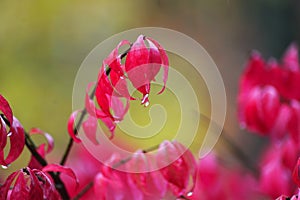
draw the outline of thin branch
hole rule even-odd
[[[258,174],[258,170],[256,167],[243,150],[232,140],[227,132],[223,129],[222,128],[222,133],[220,136],[220,137],[229,147],[229,149],[233,155],[237,157],[242,164],[256,175]],[[201,113],[201,117],[205,119],[209,124],[210,120],[213,126],[220,128],[220,127],[216,122],[212,121],[211,120],[210,118],[205,115]]]
[[[244,166],[254,173],[254,175],[258,175],[259,173],[258,169],[256,167],[253,163],[241,148],[236,144],[233,141],[228,135],[229,134],[223,133],[221,136],[221,137],[225,143],[229,146],[229,150],[237,157]]]
[[[47,161],[36,151],[36,147],[35,143],[32,140],[30,136],[27,132],[23,132],[25,133],[25,144],[28,149],[31,153],[34,158],[44,167],[48,165]]]
[[[67,159],[69,155],[74,142],[75,141],[71,138],[70,137],[69,142],[65,151],[63,152],[65,152],[60,162],[61,165],[64,165],[65,164]],[[73,131],[74,131],[75,135],[77,135],[84,118],[86,116],[87,112],[86,108],[84,108],[83,111],[82,111],[77,124],[76,125]],[[96,91],[96,87],[95,87],[90,95],[89,94],[90,99],[93,99]]]
[[[132,158],[132,156],[128,156],[127,158],[121,160],[112,166],[112,168],[116,169],[117,168],[125,164],[131,160]],[[147,153],[155,150],[159,148],[159,145],[154,145],[156,146],[153,146],[144,150],[142,150],[143,153]]]
[[[86,194],[86,192],[88,192],[90,188],[91,190],[92,186],[93,188],[94,182],[92,181],[86,185],[73,199],[74,200],[79,200],[82,196]]]

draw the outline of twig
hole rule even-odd
[[[73,145],[74,141],[71,137],[69,140],[69,142],[66,149],[64,154],[60,162],[61,165],[64,165],[67,159]],[[81,113],[80,117],[77,124],[76,125],[73,131],[74,131],[75,135],[77,135],[84,118],[87,113],[87,111],[85,107]],[[96,87],[95,87],[89,97],[90,97],[90,99],[94,98],[95,93],[96,89]]]
[[[257,169],[253,163],[239,146],[233,142],[233,141],[227,134],[223,133],[221,136],[221,137],[225,143],[229,146],[229,150],[237,157],[244,166],[254,173],[254,175],[258,175],[259,173],[258,169]]]
[[[93,187],[94,183],[92,180],[91,182],[86,185],[73,199],[74,200],[78,200],[84,195],[85,195],[86,192]]]
[[[128,156],[127,158],[121,160],[112,166],[112,168],[116,169],[117,168],[128,162],[132,159],[132,156]],[[143,153],[147,153],[155,150],[158,149],[159,145],[154,145],[156,146],[153,146],[144,150],[142,150]]]
[[[253,163],[241,148],[232,140],[227,132],[223,129],[222,128],[222,133],[220,136],[223,141],[230,147],[229,149],[239,160],[242,164],[256,175],[258,174],[258,170]],[[212,121],[211,120],[210,118],[203,114],[201,114],[201,118],[202,117],[209,122],[211,121],[213,126],[220,128],[220,127],[216,122]]]
[[[188,200],[190,199],[186,197],[183,195],[179,196],[178,198],[186,200]]]

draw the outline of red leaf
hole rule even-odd
[[[20,172],[21,171],[18,171],[14,172],[10,175],[8,177],[3,185],[1,185],[0,190],[0,199],[7,199],[7,195],[9,190],[10,190],[11,185],[15,178]]]
[[[86,90],[85,103],[85,107],[88,113],[93,116],[97,118],[103,118],[107,116],[103,113],[103,111],[101,110],[96,108],[94,101],[91,98],[90,100],[89,92],[91,88],[95,83],[91,82],[92,83],[89,83]]]
[[[3,151],[7,143],[7,134],[6,125],[3,119],[0,116],[0,164],[3,163],[4,163],[4,155]]]
[[[74,111],[71,115],[68,121],[68,132],[71,137],[74,141],[74,142],[79,143],[81,142],[81,139],[78,138],[74,132],[75,129],[74,125],[77,115],[79,111]]]
[[[293,172],[293,179],[296,184],[297,184],[298,188],[300,188],[300,159],[299,157],[297,163]]]
[[[113,91],[112,85],[111,84],[108,79],[108,77],[105,72],[100,72],[96,89],[95,94],[97,102],[99,106],[103,112],[105,116],[106,117],[110,117],[113,121],[114,119],[114,118],[111,113],[110,108],[110,99],[112,95]]]
[[[125,69],[127,73],[129,79],[135,88],[136,88],[143,94],[143,98],[142,103],[146,105],[149,104],[148,98],[144,97],[149,94],[150,90],[150,81],[147,77],[148,72],[151,71],[151,64],[149,64],[149,61],[150,53],[145,44],[144,40],[145,36],[141,35],[140,35],[136,41],[132,46],[130,50],[127,55],[125,63]]]
[[[300,70],[299,67],[298,50],[296,44],[291,44],[286,51],[284,55],[282,60],[285,68],[286,68],[292,71],[298,71]]]
[[[47,174],[42,171],[34,169],[33,171],[32,169],[33,174],[33,178],[36,180],[34,182],[38,181],[36,178],[37,177],[39,177],[39,180],[43,180],[38,182],[41,188],[40,193],[41,194],[44,196],[44,199],[51,200],[55,200],[60,199],[60,197],[55,187],[55,185],[52,180]],[[34,189],[33,189],[32,194],[33,195],[35,195]],[[31,199],[30,196],[29,199]],[[39,199],[41,198],[36,198]]]
[[[10,196],[10,199],[23,199],[28,196],[29,192],[27,188],[27,184],[23,173],[19,173],[19,175],[13,188]]]
[[[37,200],[44,199],[44,194],[42,186],[39,181],[37,177],[36,176],[35,172],[40,170],[37,170],[33,171],[28,167],[25,169],[28,171],[30,178],[30,189],[28,197],[28,199]],[[40,178],[42,178],[41,176]]]
[[[8,121],[9,121],[10,125],[12,125],[13,121],[13,114],[10,106],[6,99],[1,95],[0,96],[0,112],[1,110]]]
[[[144,40],[145,36],[141,35],[140,35],[134,43],[131,48],[127,55],[125,63],[125,68],[127,73],[128,72],[134,68],[139,67],[142,65],[147,64],[149,60],[149,52],[144,42]],[[133,85],[134,83],[136,81],[133,81]],[[138,77],[133,77],[136,78]]]
[[[22,126],[18,120],[14,117],[13,118],[13,123],[10,130],[11,130],[10,137],[9,135],[10,141],[10,149],[6,159],[5,158],[4,163],[0,163],[3,165],[8,165],[19,157],[23,150],[25,143],[25,139],[24,130]]]
[[[164,91],[168,77],[169,66],[169,62],[168,57],[165,50],[163,48],[159,43],[151,38],[147,37],[147,39],[153,43],[158,49],[161,57],[161,64],[164,69],[163,79],[164,85],[162,89],[158,94],[160,94]]]

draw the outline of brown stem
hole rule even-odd
[[[92,180],[91,182],[86,185],[73,199],[74,200],[78,200],[84,195],[85,195],[86,192],[93,187],[94,183]]]

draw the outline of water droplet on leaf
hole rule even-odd
[[[7,169],[8,167],[9,166],[1,165],[2,169]]]

